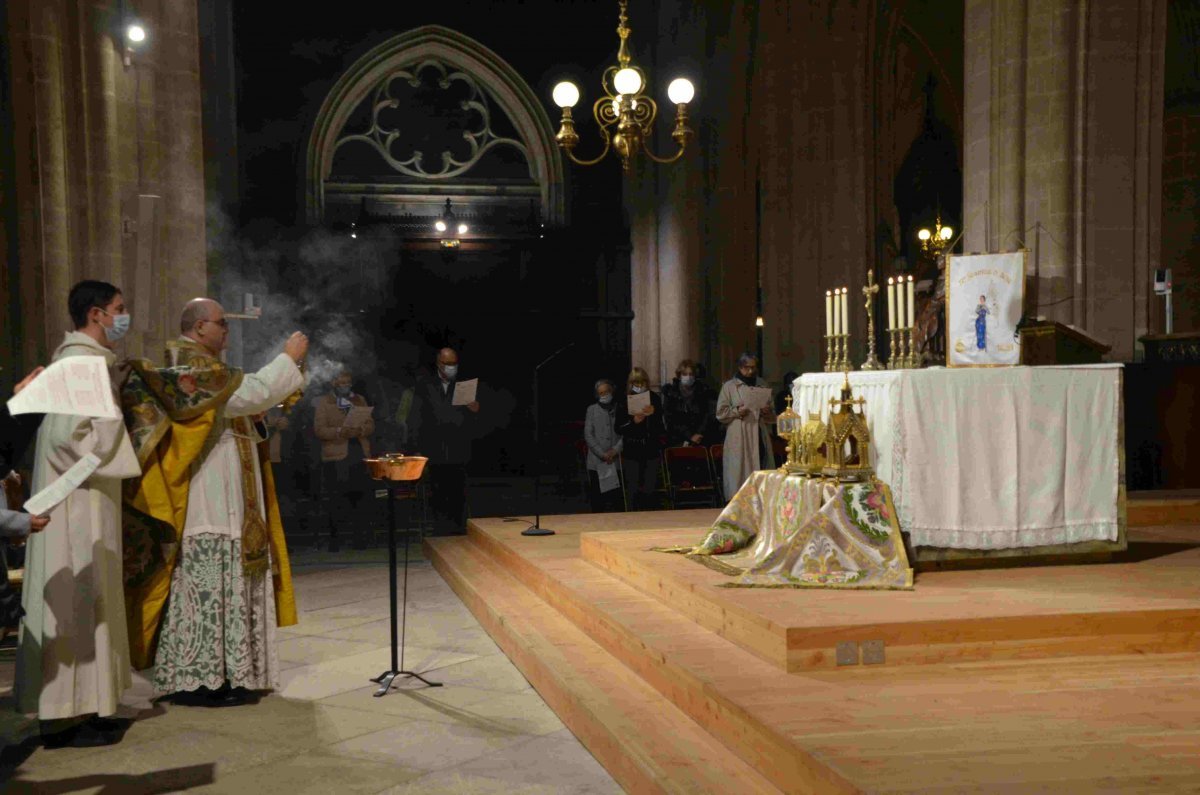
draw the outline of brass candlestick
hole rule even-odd
[[[873,269],[869,269],[867,284],[861,289],[865,297],[865,306],[868,317],[867,329],[868,347],[868,358],[863,364],[861,369],[866,371],[883,370],[883,366],[876,358],[874,324],[874,295],[879,292],[879,285],[874,283],[873,276]]]
[[[825,334],[826,348],[826,355],[824,365],[824,372],[830,372],[834,371],[834,351],[835,339],[834,335]]]
[[[897,342],[897,328],[888,329],[889,347],[889,352],[887,360],[887,365],[888,369],[900,369],[900,363],[898,359]]]
[[[850,333],[839,335],[840,341],[840,348],[838,370],[847,372],[853,370],[854,368],[850,361],[848,353]]]

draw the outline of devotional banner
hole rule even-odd
[[[946,270],[946,303],[947,365],[953,367],[1018,365],[1020,361],[1020,342],[1017,328],[1022,316],[1026,251],[1007,253],[948,256]]]

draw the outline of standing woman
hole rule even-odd
[[[618,407],[617,430],[624,439],[623,457],[625,481],[630,507],[635,510],[649,510],[654,508],[653,500],[660,463],[660,453],[665,430],[663,423],[662,402],[660,396],[650,391],[650,406],[632,415],[628,409],[628,397],[649,392],[649,380],[646,371],[639,367],[633,367],[628,377],[625,401]]]
[[[746,408],[746,395],[749,388],[768,386],[757,374],[758,366],[757,356],[744,352],[737,361],[737,371],[734,377],[723,384],[717,402],[716,417],[726,428],[723,458],[723,484],[725,500],[731,499],[755,470],[775,467],[769,427],[775,420],[774,412],[769,404],[756,414]]]
[[[616,430],[616,412],[615,387],[607,378],[596,382],[594,389],[596,400],[586,411],[584,437],[588,449],[586,466],[589,482],[589,497],[593,513],[618,511],[623,508],[618,463],[624,444],[624,439]]]

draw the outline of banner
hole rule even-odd
[[[1017,328],[1022,316],[1024,292],[1026,251],[1008,253],[947,256],[945,285],[946,303],[947,364],[951,367],[992,366],[1012,366],[1020,363],[1020,341]]]

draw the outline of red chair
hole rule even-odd
[[[728,500],[724,493],[723,474],[723,450],[724,446],[721,442],[710,446],[708,449],[712,471],[713,480],[717,487],[718,495],[723,499]]]
[[[707,448],[695,446],[668,448],[663,452],[665,483],[669,503],[672,509],[678,507],[681,502],[703,501],[707,505],[716,506],[717,502],[716,486],[712,476],[712,467]]]

